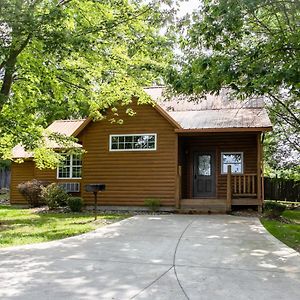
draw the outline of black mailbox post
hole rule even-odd
[[[98,192],[106,190],[105,189],[105,184],[99,183],[97,184],[91,184],[85,185],[85,190],[88,192],[93,192],[94,194],[94,212],[95,220],[97,220],[97,196]]]

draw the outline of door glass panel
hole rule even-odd
[[[198,158],[198,175],[205,176],[211,176],[211,155],[199,155]]]

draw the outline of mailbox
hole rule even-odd
[[[97,193],[105,190],[105,184],[99,183],[97,184],[91,184],[85,185],[85,191],[88,192],[92,192],[94,195],[94,219],[97,220]]]
[[[95,193],[95,192],[97,193],[99,191],[104,191],[105,189],[105,184],[97,183],[99,184],[91,184],[85,185],[85,189],[87,192],[91,192]]]

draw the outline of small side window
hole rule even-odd
[[[221,173],[223,174],[227,174],[227,170],[229,165],[231,166],[231,172],[234,174],[242,174],[244,171],[243,152],[222,152],[221,155]]]

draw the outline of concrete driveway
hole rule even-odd
[[[42,300],[47,299],[205,299],[213,300],[220,299],[245,299],[300,300],[300,255],[275,239],[264,230],[258,219],[219,215],[208,216],[174,215],[158,216],[137,216],[84,235],[48,243],[4,249],[0,251],[0,299]]]

